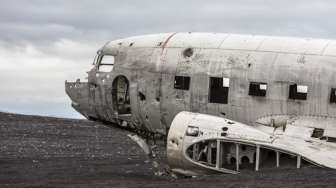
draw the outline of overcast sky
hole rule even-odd
[[[72,109],[69,100],[64,91],[64,81],[85,77],[86,71],[90,69],[96,50],[110,40],[136,35],[163,32],[187,31],[236,33],[293,36],[336,39],[336,26],[335,22],[336,10],[336,1],[332,0],[283,0],[279,1],[271,0],[221,0],[215,1],[195,0],[191,1],[171,0],[167,1],[151,0],[124,0],[120,1],[104,0],[2,0],[0,8],[0,111],[14,112],[19,113],[81,118],[81,116]]]

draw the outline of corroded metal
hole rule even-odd
[[[305,127],[297,127],[295,130],[288,128],[284,131],[280,130],[268,132],[266,126],[251,126],[227,119],[209,115],[187,112],[180,112],[173,121],[167,139],[167,147],[168,161],[173,171],[179,173],[187,175],[192,175],[209,174],[218,172],[231,173],[238,173],[242,163],[242,159],[251,153],[255,155],[255,159],[250,160],[250,163],[255,164],[255,171],[260,170],[260,164],[265,161],[270,151],[275,154],[279,152],[288,154],[296,157],[298,169],[301,165],[301,159],[318,166],[336,169],[336,147],[335,143],[326,142],[319,139],[305,136]],[[201,152],[203,146],[215,141],[217,144],[216,148],[217,156],[213,166],[213,161],[209,162],[209,156],[204,156],[204,158],[195,158],[192,150],[196,145]],[[190,136],[186,133],[189,126],[198,128],[199,134]],[[279,158],[274,155],[274,167],[279,166]],[[252,149],[245,153],[247,147]],[[209,151],[209,147],[204,147],[206,151]],[[231,158],[236,162],[232,164]],[[198,152],[196,155],[202,153]]]
[[[79,112],[89,119],[111,122],[152,133],[167,134],[173,120],[180,111],[187,111],[208,114],[236,121],[247,125],[262,128],[268,135],[273,131],[286,131],[293,136],[299,135],[303,140],[311,137],[312,132],[317,128],[325,131],[320,139],[329,140],[336,138],[336,104],[330,102],[332,88],[336,88],[336,40],[312,39],[211,33],[164,33],[159,34],[133,37],[111,41],[99,49],[97,61],[88,74],[88,82],[66,82],[66,91],[72,101],[72,106]],[[210,77],[223,78],[223,85],[229,88],[227,99],[227,104],[209,103],[209,97]],[[114,63],[112,72],[103,72],[99,70],[100,61],[104,55],[114,56]],[[190,76],[190,86],[188,90],[174,89],[174,76]],[[263,83],[262,88],[267,93],[260,96],[250,95],[249,86],[252,83]],[[301,93],[301,100],[289,98],[291,84],[297,86],[297,92]],[[118,81],[122,78],[126,78],[124,82]],[[175,157],[168,153],[169,157]]]

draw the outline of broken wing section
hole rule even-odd
[[[216,173],[230,173],[234,174],[238,173],[243,169],[251,169],[257,171],[264,168],[277,167],[284,165],[291,165],[299,169],[303,165],[314,165],[336,169],[336,147],[335,143],[326,142],[302,136],[298,133],[307,134],[307,128],[298,126],[290,129],[282,129],[282,134],[276,131],[270,133],[260,126],[251,126],[227,119],[209,115],[187,112],[180,112],[174,119],[170,128],[167,140],[167,150],[168,162],[171,168],[174,172],[186,175],[196,175]]]

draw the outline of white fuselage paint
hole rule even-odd
[[[286,121],[293,117],[315,117],[319,119],[327,117],[335,123],[336,105],[329,102],[332,87],[336,89],[336,41],[330,40],[244,35],[209,33],[168,33],[133,37],[109,42],[99,50],[100,55],[115,55],[115,62],[112,72],[99,72],[96,65],[89,73],[89,83],[75,82],[66,84],[66,90],[73,102],[73,106],[86,117],[106,121],[120,123],[125,120],[129,126],[165,134],[176,114],[182,111],[188,111],[219,116],[249,125],[253,125],[260,120],[268,125],[273,116],[285,116]],[[129,116],[116,113],[115,101],[112,100],[112,82],[119,75],[125,76],[129,82],[129,95],[131,112]],[[229,86],[228,104],[209,103],[209,77],[219,77],[224,78],[224,84]],[[261,87],[267,89],[266,97],[248,96],[250,82],[260,82],[268,84]],[[190,90],[180,90],[174,89],[174,76],[190,76]],[[297,84],[300,92],[307,92],[307,100],[299,100],[289,99],[289,88],[290,84]],[[189,57],[184,56],[184,50],[192,48],[193,54]],[[139,92],[145,96],[144,100],[139,100]]]

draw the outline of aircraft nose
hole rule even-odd
[[[89,88],[88,83],[83,83],[78,80],[75,82],[65,82],[65,89],[66,93],[70,98],[72,102],[72,106],[73,108],[84,116],[88,118],[89,118],[89,92],[88,94]]]

